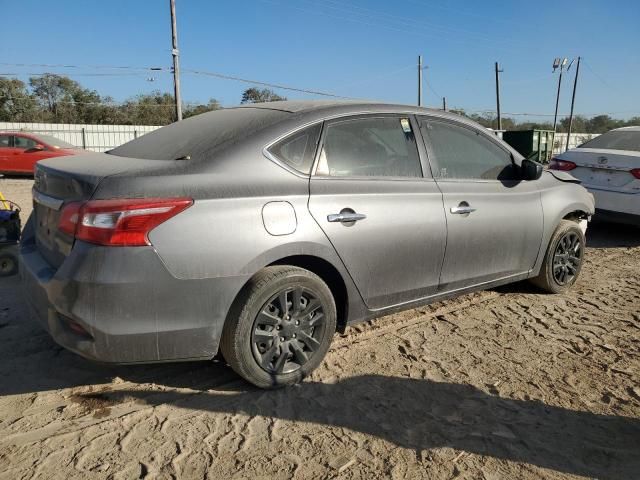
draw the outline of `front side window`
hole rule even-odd
[[[306,174],[310,173],[314,158],[316,148],[321,129],[321,124],[317,124],[303,129],[288,136],[271,146],[268,151],[278,159],[299,172]]]
[[[517,180],[517,168],[514,164],[510,154],[481,133],[465,127],[442,121],[421,118],[420,127],[426,140],[430,144],[434,159],[430,158],[435,179],[471,179],[494,180]]]
[[[30,149],[35,147],[36,143],[35,141],[29,138],[19,136],[15,136],[14,139],[14,146],[15,148],[26,149]]]
[[[387,117],[361,118],[332,123],[327,126],[316,174],[319,175],[341,177],[363,176],[370,177],[422,177],[422,172],[416,142],[408,117]]]

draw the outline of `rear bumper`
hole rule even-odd
[[[77,242],[69,255],[58,269],[53,269],[38,251],[33,238],[33,228],[28,221],[20,250],[20,271],[24,294],[40,322],[58,344],[89,359],[109,363],[130,363],[212,358],[216,354],[223,325],[230,305],[247,278],[243,277],[226,277],[198,280],[181,280],[174,277],[167,271],[153,247],[103,247]]]
[[[615,212],[632,216],[640,216],[640,192],[636,193],[623,193],[597,189],[586,186],[587,189],[594,195],[596,207],[596,216],[600,210],[601,211]]]
[[[595,218],[599,220],[616,223],[629,225],[636,226],[640,227],[640,215],[636,215],[625,213],[608,210],[596,209],[596,214]]]

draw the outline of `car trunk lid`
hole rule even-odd
[[[37,164],[34,174],[33,198],[34,202],[33,218],[35,229],[35,241],[37,249],[50,265],[56,269],[60,266],[73,247],[74,238],[60,231],[58,225],[64,206],[69,203],[89,200],[102,180],[110,176],[132,170],[151,169],[167,165],[166,161],[143,160],[97,153],[86,153],[86,154],[63,157],[42,161]]]
[[[570,171],[572,175],[579,179],[585,187],[624,192],[637,192],[640,187],[637,180],[630,171],[640,167],[640,152],[633,151],[602,149],[578,148],[566,152],[558,156],[558,159],[572,162],[576,164],[576,168]]]

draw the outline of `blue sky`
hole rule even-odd
[[[449,106],[475,111],[495,108],[494,61],[499,61],[504,71],[502,75],[502,112],[553,114],[557,76],[550,69],[554,56],[583,57],[575,111],[584,114],[609,113],[621,119],[640,114],[640,0],[473,1],[447,0],[238,0],[232,1],[176,0],[182,68],[217,72],[257,80],[331,92],[343,96],[404,103],[416,103],[416,57],[422,53],[426,66],[424,92],[426,105],[439,105],[445,95]],[[4,22],[0,34],[1,63],[150,66],[171,66],[169,0],[56,1],[24,0],[10,10],[32,13],[16,16],[20,21]],[[119,100],[156,89],[172,91],[170,73],[86,68],[69,69],[0,65],[0,73],[13,73],[26,80],[28,74],[49,71],[67,74],[82,84]],[[226,106],[237,104],[247,84],[184,72],[181,80],[184,101],[205,101],[214,97]],[[568,112],[574,69],[564,76],[560,112]],[[304,94],[281,91],[290,98],[314,98]],[[0,0],[8,8],[10,0]]]

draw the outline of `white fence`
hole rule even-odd
[[[31,133],[51,135],[75,146],[98,152],[102,152],[116,147],[147,133],[160,128],[160,126],[134,125],[104,125],[70,124],[29,123],[17,122],[0,122],[0,130],[23,130]]]
[[[94,151],[102,152],[113,148],[161,127],[159,126],[137,125],[104,125],[70,124],[27,123],[17,122],[0,122],[0,130],[25,130],[30,132],[51,135],[79,147]],[[573,148],[599,135],[598,134],[578,133],[572,133],[568,148]],[[567,133],[556,133],[553,148],[553,153],[560,153],[565,151]]]
[[[600,134],[580,133],[572,133],[569,143],[569,149],[574,148],[589,140],[598,136]],[[553,152],[554,154],[561,153],[565,151],[567,137],[567,133],[556,133],[554,139]]]

